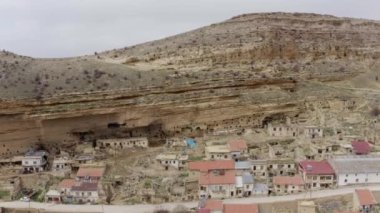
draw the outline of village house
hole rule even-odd
[[[94,182],[74,182],[76,183],[72,186],[70,194],[75,202],[84,203],[95,203],[97,202],[99,198],[98,189],[98,183]]]
[[[165,144],[166,146],[176,150],[183,149],[187,146],[186,144],[186,140],[183,138],[167,138],[166,140],[166,144]]]
[[[157,161],[164,166],[166,170],[168,170],[170,166],[179,170],[183,170],[187,165],[188,155],[184,154],[159,154],[156,158]]]
[[[230,155],[230,151],[226,145],[212,145],[210,146],[206,146],[205,149],[205,154],[206,160],[225,160],[232,159],[232,156]]]
[[[63,179],[58,185],[58,190],[62,196],[66,196],[70,195],[71,191],[71,189],[74,185],[76,181],[74,180],[76,179]]]
[[[321,160],[329,158],[332,156],[336,155],[334,154],[339,154],[346,153],[345,149],[344,152],[341,152],[341,145],[336,143],[328,142],[324,142],[326,143],[320,143],[314,144],[315,150],[317,152],[314,156],[314,159],[319,159]]]
[[[305,183],[305,188],[315,189],[326,188],[331,188],[336,185],[335,184],[335,172],[331,165],[330,165],[328,161],[324,160],[322,161],[304,160],[299,163],[299,172],[301,175]]]
[[[71,171],[71,165],[74,163],[67,157],[57,157],[59,158],[54,158],[52,165],[52,171]]]
[[[323,129],[321,127],[313,126],[307,126],[305,127],[304,128],[304,137],[309,138],[319,138],[323,137]]]
[[[367,141],[361,140],[354,140],[356,141],[352,141],[351,146],[352,144],[352,150],[354,154],[359,155],[365,155],[369,154],[371,150],[371,146],[370,145]]]
[[[201,173],[199,179],[199,194],[200,198],[217,198],[221,199],[224,198],[228,198],[236,196],[235,179],[236,172],[233,170],[226,170],[228,171],[220,170],[217,170],[206,173]]]
[[[84,182],[97,183],[102,177],[105,171],[105,168],[103,167],[80,167],[77,173],[76,178],[77,181]]]
[[[356,189],[353,198],[353,210],[359,211],[365,213],[375,212],[374,211],[375,207],[378,203],[375,198],[375,197],[371,191],[367,189]]]
[[[269,189],[268,185],[264,183],[260,183],[256,182],[254,185],[254,187],[252,193],[253,196],[267,196],[269,193]]]
[[[301,176],[299,175],[295,175],[297,176],[277,176],[273,177],[273,184],[274,192],[277,194],[275,195],[291,194],[300,192],[304,191],[304,182]]]
[[[233,141],[229,141],[227,145],[231,155],[231,158],[237,161],[237,160],[241,160],[243,158],[247,157],[248,152],[248,148],[246,142],[247,141],[241,140],[235,140]]]
[[[334,169],[335,170],[337,182],[338,186],[342,186],[356,184],[363,184],[380,183],[380,156],[370,155],[349,155],[345,156],[337,156],[329,160],[329,162]]]
[[[251,170],[253,171],[251,171],[253,175],[256,179],[266,179],[268,175],[267,162],[266,160],[250,160],[252,168]]]
[[[75,157],[74,160],[75,164],[81,165],[85,164],[89,164],[93,163],[94,157],[90,155],[86,154],[82,155],[80,155]]]
[[[296,164],[294,160],[292,159],[274,159],[270,160],[267,160],[267,165],[268,175],[269,177],[282,175],[287,176],[292,176],[296,174]]]
[[[101,148],[108,148],[121,149],[137,147],[143,148],[147,148],[148,146],[148,139],[145,137],[134,137],[132,138],[121,138],[105,139],[101,139],[97,140],[97,146]]]
[[[253,191],[254,185],[254,181],[253,176],[248,172],[246,172],[242,174],[235,177],[236,181],[236,196],[242,197],[246,197],[251,196]]]
[[[259,209],[257,204],[224,204],[224,212],[222,213],[259,213]]]
[[[269,136],[276,137],[295,137],[299,135],[299,131],[297,127],[295,126],[288,125],[282,124],[276,124],[278,125],[272,124],[268,124],[267,127],[267,132]]]
[[[44,171],[47,164],[47,152],[43,151],[28,151],[24,156],[22,160],[22,165],[24,173],[25,172],[40,172]]]
[[[240,175],[247,172],[251,172],[252,168],[252,165],[250,161],[237,161],[239,162],[235,162],[235,169],[237,173],[237,175]]]
[[[248,156],[248,150],[246,142],[243,140],[237,140],[235,141],[231,141],[224,145],[216,145],[206,146],[205,151],[206,159],[209,160],[222,160],[233,159],[237,161]]]
[[[52,190],[51,188],[45,195],[45,202],[57,203],[61,203],[61,194],[56,190]]]

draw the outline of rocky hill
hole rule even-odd
[[[16,55],[5,51],[0,53],[0,145],[32,143],[39,141],[68,141],[72,132],[87,132],[105,128],[110,123],[121,123],[131,128],[148,126],[153,123],[161,123],[165,130],[177,132],[182,129],[194,126],[207,128],[220,122],[231,122],[231,128],[239,125],[236,120],[249,117],[251,124],[256,121],[258,126],[267,118],[276,115],[295,117],[308,110],[307,103],[315,103],[326,104],[333,101],[361,100],[369,108],[377,103],[380,85],[380,22],[376,21],[311,14],[265,13],[241,15],[223,22],[160,40],[125,48],[98,53],[92,56],[56,59],[38,59]],[[4,150],[3,154],[12,154],[12,149]]]

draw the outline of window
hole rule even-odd
[[[344,182],[347,183],[347,179],[345,179]]]
[[[88,196],[91,196],[92,193],[90,192],[88,192]]]
[[[359,179],[358,178],[354,181],[359,182]]]
[[[256,170],[256,166],[253,166],[253,170]]]
[[[33,161],[33,164],[36,165],[38,163],[35,161]]]
[[[276,128],[273,128],[273,131],[276,131]]]

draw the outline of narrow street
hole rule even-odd
[[[59,205],[46,203],[42,203],[30,202],[30,208],[35,208],[52,212],[85,212],[87,213],[92,212],[119,213],[151,213],[155,210],[162,209],[171,210],[178,205],[183,205],[189,208],[197,207],[197,202],[189,202],[167,203],[159,205],[144,204],[138,205],[63,205]],[[225,199],[224,202],[227,203],[238,203],[242,204],[251,203],[263,203],[282,202],[306,199],[310,198],[310,193],[302,193],[300,194],[290,195],[284,196],[262,197],[237,198],[233,199]],[[367,188],[373,191],[380,191],[380,184],[376,184],[378,185],[348,187],[336,189],[315,191],[311,193],[312,198],[318,198],[341,195],[353,193],[356,188]],[[0,203],[0,207],[17,208],[29,208],[29,203],[25,202],[17,201],[11,202],[4,202]]]

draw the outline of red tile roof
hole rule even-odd
[[[214,210],[223,210],[223,202],[221,200],[217,200],[209,199],[211,200],[207,200],[204,207],[205,209]]]
[[[87,176],[92,177],[102,177],[104,173],[105,169],[106,168],[100,167],[97,168],[93,167],[80,167],[77,173],[78,178],[79,177],[83,177]]]
[[[247,145],[245,141],[243,140],[238,140],[236,141],[232,141],[228,142],[228,144],[230,151],[236,152],[240,151],[239,152],[243,151],[247,149]]]
[[[259,212],[257,204],[225,204],[224,207],[224,213],[257,213]]]
[[[58,185],[59,188],[70,188],[75,184],[75,180],[73,179],[63,179]]]
[[[77,182],[72,186],[71,191],[97,191],[98,189],[98,183],[82,182]]]
[[[305,161],[301,161],[299,164],[301,168],[306,174],[317,175],[333,175],[335,174],[334,170],[327,160],[319,161],[307,160],[303,160]]]
[[[273,184],[276,185],[295,185],[299,186],[300,185],[304,185],[304,182],[301,176],[297,175],[295,176],[277,176],[273,177]]]
[[[370,190],[366,189],[356,189],[356,194],[358,198],[360,205],[370,205],[377,204],[377,202],[374,196]]]
[[[205,161],[189,162],[188,165],[188,169],[191,170],[195,170],[203,172],[206,172],[212,170],[219,170],[223,169],[226,170],[230,170],[235,168],[235,162],[232,160],[217,160],[215,161]]]
[[[235,170],[229,170],[222,172],[225,174],[218,174],[218,172],[210,172],[205,174],[201,174],[199,178],[199,184],[202,185],[206,185],[225,184],[235,184],[235,177],[236,173]]]
[[[357,141],[352,141],[351,145],[352,145],[354,153],[357,154],[367,154],[369,153],[371,149],[370,145],[367,141],[359,140]]]

